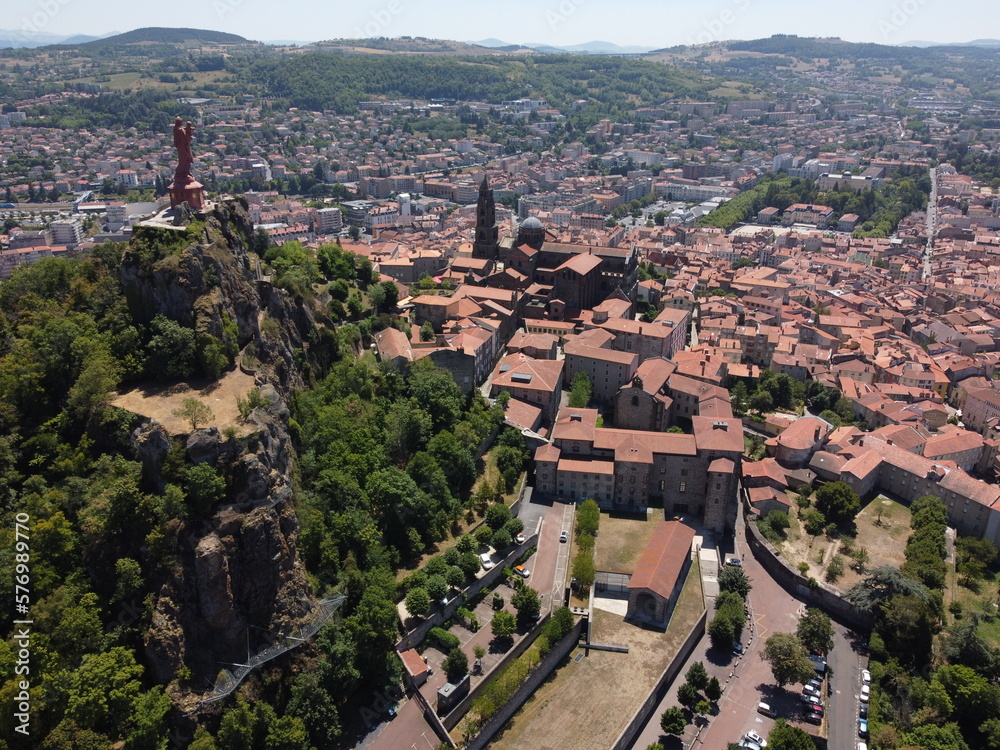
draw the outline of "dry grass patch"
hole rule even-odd
[[[632,574],[639,558],[651,538],[661,517],[661,511],[653,510],[644,519],[639,516],[626,516],[619,514],[602,512],[598,535],[596,539],[596,570],[601,571]]]
[[[907,506],[880,495],[865,506],[855,519],[858,537],[851,543],[854,548],[865,548],[869,556],[867,569],[883,566],[898,568],[905,562],[905,545],[912,531],[910,527],[911,514]],[[851,567],[852,559],[841,551],[842,539],[833,540],[822,534],[815,537],[808,534],[794,513],[790,513],[791,526],[787,531],[787,538],[781,545],[781,553],[793,567],[804,561],[810,566],[806,574],[824,582],[826,568],[835,555],[840,555],[844,564],[844,574],[830,585],[844,592],[864,577]]]
[[[246,398],[248,392],[255,387],[253,376],[245,374],[238,368],[234,368],[216,381],[208,382],[193,380],[167,385],[153,384],[137,388],[118,396],[112,401],[112,405],[154,420],[164,427],[170,435],[186,435],[191,433],[191,423],[172,414],[181,407],[185,399],[194,398],[211,408],[213,416],[203,427],[216,426],[221,431],[232,426],[238,436],[249,435],[253,427],[242,421],[237,406],[237,400]]]
[[[624,622],[620,616],[598,610],[594,612],[593,636],[596,641],[629,645],[629,654],[592,651],[588,657],[575,661],[582,649],[573,651],[551,678],[542,685],[507,725],[490,747],[495,749],[524,750],[607,750],[648,695],[662,671],[675,655],[703,610],[703,602],[699,566],[694,562],[666,632],[644,629]]]

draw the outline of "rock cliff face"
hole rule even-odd
[[[225,201],[186,227],[138,226],[122,264],[121,276],[134,315],[144,322],[159,314],[221,340],[235,323],[241,348],[252,342],[261,367],[255,379],[269,405],[255,409],[250,419],[256,431],[247,439],[225,439],[213,428],[198,431],[187,439],[185,450],[191,463],[211,463],[229,480],[225,500],[208,513],[177,521],[174,551],[177,561],[156,596],[151,624],[145,635],[147,657],[156,680],[171,684],[169,691],[177,703],[190,707],[193,697],[175,681],[182,666],[190,667],[196,678],[190,684],[200,686],[214,679],[222,663],[245,662],[248,645],[253,652],[268,644],[267,633],[291,632],[308,614],[312,598],[297,550],[299,528],[292,503],[291,476],[295,452],[288,432],[287,396],[303,381],[292,352],[309,347],[304,341],[315,321],[309,304],[293,300],[258,277],[247,250],[253,226],[244,200]],[[149,421],[133,433],[133,448],[152,482],[162,488],[161,468],[172,444],[162,427]]]
[[[209,334],[220,340],[225,340],[228,325],[236,325],[239,349],[253,343],[256,357],[265,367],[269,380],[286,398],[291,388],[302,387],[302,377],[293,355],[296,349],[305,348],[316,323],[315,313],[311,305],[300,299],[292,299],[262,278],[248,251],[253,225],[244,199],[231,199],[220,203],[201,218],[187,226],[141,225],[134,228],[130,246],[123,258],[120,274],[131,311],[138,321],[148,323],[157,315],[163,315],[201,334]],[[261,321],[269,319],[262,331]]]

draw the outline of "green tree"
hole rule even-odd
[[[833,647],[834,630],[830,618],[820,609],[813,607],[807,607],[805,612],[799,620],[796,630],[796,635],[807,649],[818,649],[827,654]]]
[[[690,709],[696,704],[699,699],[698,693],[695,687],[689,683],[684,683],[678,688],[677,697],[678,702],[683,706]]]
[[[541,604],[539,596],[536,590],[526,585],[521,587],[511,596],[511,604],[517,611],[517,618],[518,622],[522,627],[531,623],[539,615],[541,608]]]
[[[493,617],[491,624],[491,631],[494,638],[498,640],[504,640],[508,639],[516,632],[517,624],[515,616],[505,610],[499,610]]]
[[[185,398],[182,402],[182,406],[172,412],[173,416],[189,422],[193,431],[198,430],[200,425],[206,424],[213,419],[214,415],[210,407],[195,398]]]
[[[446,597],[448,588],[447,582],[443,576],[439,575],[432,575],[427,580],[426,589],[427,593],[433,601],[441,601]]]
[[[782,687],[787,684],[805,682],[814,675],[814,667],[807,657],[805,648],[796,636],[789,633],[775,633],[769,637],[765,643],[762,653],[762,658],[770,664],[773,676],[778,685]]]
[[[226,490],[225,478],[221,477],[210,463],[201,463],[188,470],[185,481],[185,489],[189,504],[194,512],[203,513],[214,507],[225,498]]]
[[[724,613],[717,613],[710,622],[708,628],[709,637],[713,647],[719,650],[729,651],[736,639],[735,632],[735,625],[731,618]]]
[[[694,686],[696,690],[701,691],[707,687],[709,680],[707,672],[702,661],[692,663],[685,675],[686,682]]]
[[[570,408],[586,408],[590,401],[592,394],[592,388],[589,375],[585,372],[581,370],[576,373],[572,380],[569,401]]]
[[[772,750],[815,750],[815,744],[811,736],[801,729],[788,725],[786,720],[778,719],[768,736],[768,748]]]
[[[734,566],[726,566],[722,572],[718,575],[718,583],[720,591],[732,591],[736,593],[745,600],[747,598],[752,587],[749,580],[742,568]]]
[[[705,689],[705,696],[711,701],[716,702],[722,697],[723,690],[717,677],[713,676],[710,679]]]
[[[666,709],[661,716],[660,723],[661,729],[664,734],[668,734],[679,735],[684,732],[687,722],[684,712],[680,707],[673,706]]]
[[[449,652],[442,665],[447,678],[450,683],[456,683],[469,673],[469,663],[467,655],[460,648],[456,647]]]
[[[428,612],[431,600],[428,592],[424,589],[419,587],[415,587],[408,592],[405,601],[405,607],[411,616],[422,617]]]
[[[434,341],[436,336],[433,325],[428,321],[423,323],[420,329],[420,341],[427,342]]]
[[[774,407],[774,402],[770,393],[765,390],[758,390],[753,393],[749,400],[749,408],[758,414],[763,415],[771,412]]]
[[[816,507],[828,520],[841,525],[852,521],[860,510],[860,500],[857,494],[850,486],[843,482],[838,481],[825,484],[816,492]]]
[[[596,571],[592,550],[580,548],[574,558],[572,568],[572,577],[576,578],[578,584],[585,589],[589,588],[594,582]]]

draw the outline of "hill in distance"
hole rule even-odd
[[[172,44],[179,44],[187,42],[196,41],[215,43],[250,43],[246,38],[233,34],[218,31],[186,28],[158,27],[150,27],[137,29],[92,41],[86,42],[85,46],[94,45],[109,46],[150,42]]]
[[[581,44],[558,46],[542,43],[527,43],[520,45],[511,44],[495,38],[468,42],[479,46],[505,50],[523,48],[533,49],[539,52],[551,54],[564,54],[568,53],[587,54],[605,54],[609,55],[626,54],[642,54],[650,52],[653,48],[642,46],[622,46],[608,42],[596,40]]]

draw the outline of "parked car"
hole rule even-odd
[[[773,718],[777,718],[777,715],[768,703],[760,702],[757,705],[757,712],[763,715]]]
[[[730,557],[726,559],[726,565],[736,567],[742,567],[742,560],[738,557]]]
[[[865,684],[869,684],[871,680],[870,670],[864,669],[861,671],[862,683]]]
[[[818,690],[821,690],[822,686],[822,680],[816,677],[814,677],[807,682],[806,685],[814,687]]]
[[[859,717],[867,719],[868,715],[868,704],[862,702],[859,706]]]
[[[804,694],[811,695],[817,697],[821,695],[819,688],[813,686],[809,684],[804,684],[802,691]]]
[[[810,712],[805,715],[804,720],[808,722],[817,725],[821,725],[823,718],[821,713]]]
[[[868,738],[868,724],[867,719],[859,719],[858,724],[858,731],[859,737],[864,738]]]
[[[860,698],[863,703],[868,703],[870,696],[870,685],[866,684],[861,685]]]
[[[750,730],[745,734],[745,738],[757,744],[762,748],[766,747],[768,743],[761,735],[754,731]]]
[[[800,697],[801,702],[808,704],[815,704],[820,700],[817,696],[806,693],[802,693],[799,697]]]
[[[739,742],[737,746],[745,750],[762,750],[760,745],[749,740],[745,738]]]
[[[857,744],[857,750],[868,750],[868,746],[867,746],[866,742],[860,741]]]
[[[518,544],[523,544],[525,541],[525,537],[523,533],[519,533],[515,535],[515,542]]]
[[[518,575],[525,579],[530,576],[530,571],[522,565],[519,565],[514,568],[514,572]]]
[[[824,712],[824,705],[820,702],[814,702],[806,705],[805,710],[808,712],[818,713],[822,715]]]
[[[564,530],[562,531],[561,531],[559,540],[562,544],[568,541],[568,532]]]
[[[742,655],[744,652],[744,645],[740,642],[734,642],[732,648],[733,653],[737,655]]]
[[[494,563],[490,557],[489,553],[483,553],[479,555],[483,570],[489,570],[494,567]]]

